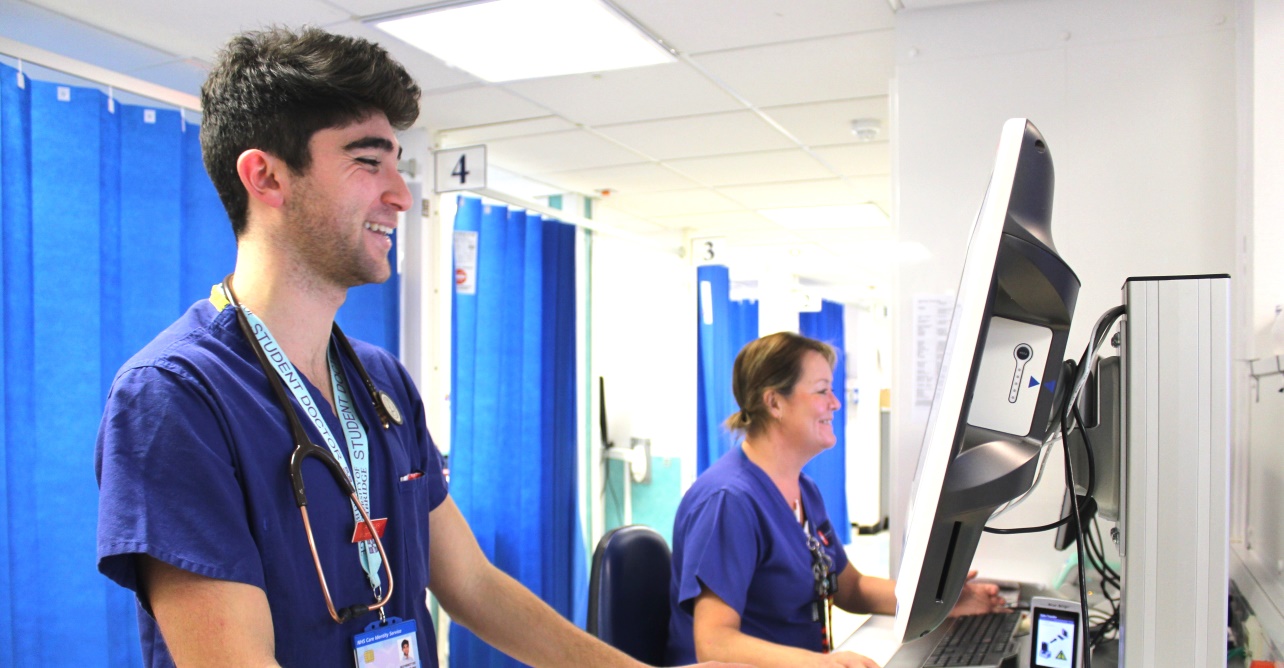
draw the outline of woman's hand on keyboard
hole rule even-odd
[[[977,576],[977,571],[973,570],[969,574],[958,601],[949,616],[957,616],[983,614],[994,612],[1000,612],[1006,610],[1006,602],[1000,594],[998,586],[992,583],[976,583],[971,581]]]
[[[811,665],[817,668],[879,668],[879,664],[868,657],[853,652],[841,651],[828,654],[818,655],[818,661]]]

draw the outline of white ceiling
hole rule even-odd
[[[674,64],[491,85],[402,43],[365,23],[369,17],[424,6],[424,0],[112,0],[0,0],[0,35],[195,95],[216,50],[235,32],[270,24],[310,24],[379,41],[410,70],[424,91],[419,125],[431,131],[439,148],[486,143],[490,165],[524,177],[549,193],[572,192],[595,198],[595,220],[635,233],[724,237],[739,277],[753,280],[753,267],[783,268],[808,284],[827,286],[834,298],[852,301],[883,293],[898,250],[891,229],[812,232],[782,229],[756,212],[762,208],[873,203],[891,215],[889,87],[895,60],[893,0],[611,0],[680,55]],[[875,141],[862,143],[849,131],[852,119],[877,118],[883,126]],[[940,4],[942,0],[913,0],[908,6]]]

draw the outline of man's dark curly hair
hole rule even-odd
[[[304,174],[311,163],[308,141],[316,131],[357,123],[375,112],[382,112],[394,129],[405,130],[418,118],[420,89],[402,66],[378,45],[363,39],[333,34],[308,26],[297,33],[281,27],[239,34],[225,46],[201,91],[202,111],[201,141],[205,167],[231,219],[234,233],[239,238],[246,227],[248,196],[235,168],[238,158],[245,150],[257,148],[282,159],[294,173]]]

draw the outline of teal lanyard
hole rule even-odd
[[[275,341],[265,324],[247,307],[241,306],[265,354],[324,440],[330,451],[352,483],[362,506],[369,509],[369,449],[367,435],[355,412],[342,371],[333,353],[327,353],[336,407],[351,458],[351,468],[322,414],[319,406],[303,383],[302,378]],[[361,566],[377,596],[381,586],[379,571],[382,562],[374,539],[359,543],[359,555]],[[354,503],[353,516],[357,524],[362,523],[362,516]]]

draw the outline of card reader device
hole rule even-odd
[[[1034,597],[1031,602],[1030,659],[1029,664],[1031,668],[1079,668],[1083,663],[1083,633],[1080,602],[1041,597]]]

